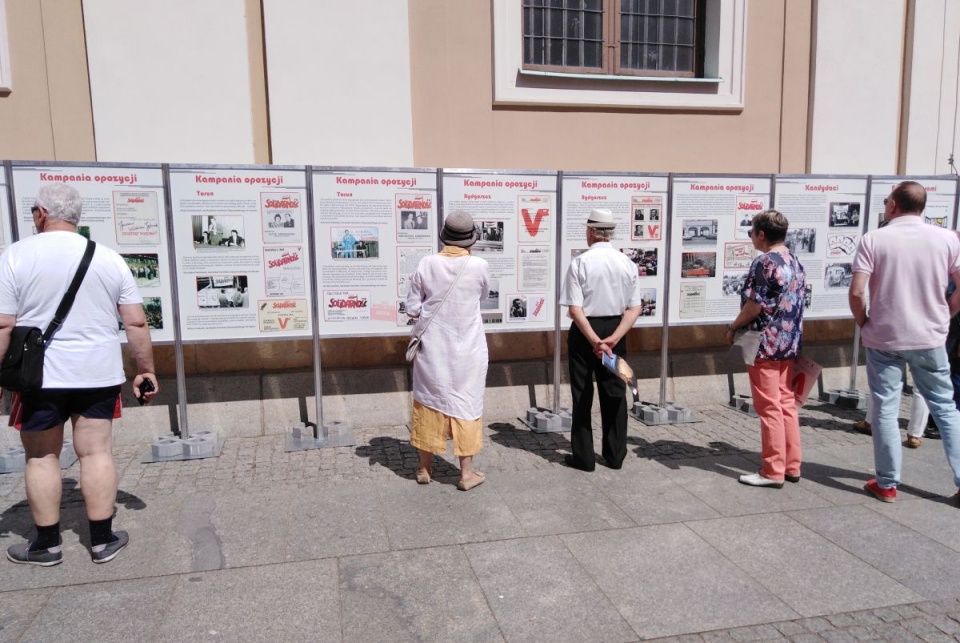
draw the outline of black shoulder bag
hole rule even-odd
[[[61,300],[54,317],[45,332],[36,327],[16,326],[12,330],[8,349],[0,366],[0,387],[11,391],[30,392],[42,389],[43,376],[44,354],[47,343],[62,324],[71,307],[93,257],[96,245],[93,241],[88,239],[86,249],[72,282]]]

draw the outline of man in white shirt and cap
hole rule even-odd
[[[626,347],[625,335],[632,327],[642,309],[642,299],[637,268],[629,258],[611,245],[616,225],[611,210],[593,209],[586,223],[586,233],[589,249],[572,260],[563,284],[560,305],[568,307],[568,313],[573,322],[568,335],[568,358],[573,406],[571,437],[572,454],[565,457],[568,466],[587,471],[594,471],[596,460],[593,444],[591,416],[593,401],[593,377],[597,381],[602,423],[602,455],[605,465],[613,469],[620,469],[626,456],[627,411],[625,382],[602,365],[600,357],[603,353],[624,356]]]

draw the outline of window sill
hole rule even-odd
[[[674,77],[664,76],[638,76],[603,74],[585,74],[528,70],[518,69],[518,76],[553,78],[563,78],[579,80],[612,81],[640,82],[671,83],[714,84],[721,84],[724,79],[719,77],[713,78]]]

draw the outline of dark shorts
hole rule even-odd
[[[28,432],[44,431],[65,423],[71,416],[76,415],[91,419],[114,419],[118,403],[121,387],[117,385],[108,387],[79,389],[43,389],[39,391],[20,394],[21,412],[18,423],[21,431]]]

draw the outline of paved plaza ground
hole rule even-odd
[[[882,504],[861,491],[873,464],[870,438],[849,431],[858,414],[813,402],[802,411],[803,480],[778,490],[743,487],[735,478],[759,467],[759,422],[721,405],[697,407],[697,424],[648,428],[631,419],[628,458],[622,471],[576,472],[561,463],[570,446],[566,434],[533,434],[518,421],[489,423],[478,466],[489,479],[467,494],[456,490],[454,458],[436,462],[434,483],[421,487],[412,479],[416,460],[405,426],[355,429],[357,447],[285,453],[282,437],[228,440],[219,459],[141,465],[145,448],[117,448],[121,476],[116,527],[130,532],[130,547],[107,565],[93,565],[86,550],[88,535],[74,466],[64,472],[64,564],[49,569],[0,562],[0,641],[115,641],[269,640],[340,641],[632,641],[670,637],[683,641],[960,641],[960,510],[948,497],[956,492],[939,441],[925,440],[920,450],[905,450],[904,483],[896,504]],[[21,474],[0,476],[0,547],[33,537]]]

